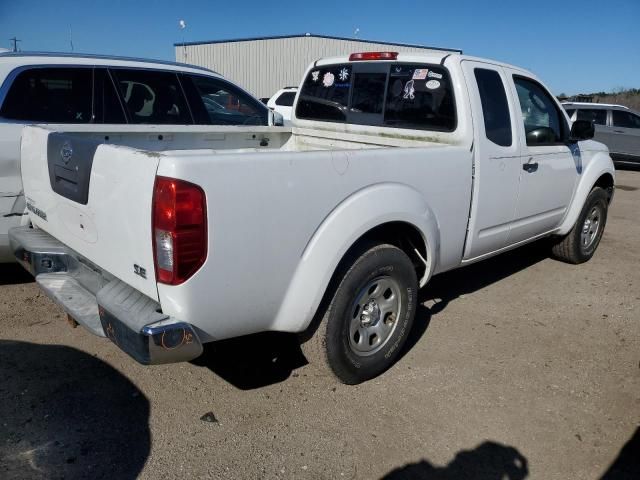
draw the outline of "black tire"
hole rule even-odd
[[[318,372],[332,375],[342,382],[348,384],[357,384],[377,376],[393,365],[409,334],[415,316],[418,286],[415,269],[409,257],[397,247],[387,244],[366,244],[356,248],[342,262],[307,334],[307,339],[300,345],[305,356]],[[393,310],[392,305],[397,305],[397,309]]]
[[[573,264],[578,264],[583,263],[592,258],[599,244],[603,234],[607,219],[608,205],[608,196],[605,190],[599,187],[594,187],[588,196],[576,223],[568,234],[560,239],[552,248],[552,252],[554,257],[562,261]],[[595,231],[593,228],[593,219],[597,219],[597,225]],[[591,223],[586,222],[589,219]],[[585,236],[582,233],[586,231]]]

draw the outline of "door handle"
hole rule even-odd
[[[526,163],[522,165],[523,170],[524,170],[529,173],[532,173],[537,171],[539,164],[536,162],[532,162],[531,160],[533,159],[530,159],[530,161]]]

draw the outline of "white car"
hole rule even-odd
[[[0,172],[0,262],[15,260],[9,249],[7,233],[10,227],[26,222],[25,202],[20,175],[19,156],[20,133],[24,124],[115,124],[142,125],[165,124],[198,125],[265,125],[278,123],[278,119],[258,100],[212,71],[198,67],[168,62],[85,55],[10,53],[0,53]]]
[[[285,87],[277,92],[268,100],[267,105],[269,108],[281,114],[285,122],[291,122],[292,110],[298,88],[296,87]]]
[[[115,126],[87,125],[59,128],[26,127],[22,135],[21,163],[27,206],[34,228],[18,227],[9,231],[14,254],[35,277],[42,289],[74,318],[98,335],[105,336],[142,364],[191,360],[201,353],[203,343],[264,331],[298,332],[309,363],[347,383],[358,383],[379,374],[393,364],[409,335],[418,302],[418,290],[434,275],[475,262],[544,237],[555,238],[554,256],[578,264],[591,259],[602,237],[613,192],[615,171],[606,146],[590,140],[594,129],[589,122],[577,121],[570,127],[567,114],[536,76],[518,67],[456,54],[370,52],[316,61],[305,73],[293,111],[291,127],[155,127],[152,134]]]

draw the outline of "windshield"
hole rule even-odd
[[[448,71],[440,65],[364,62],[360,64],[344,64],[332,65],[311,70],[304,82],[296,109],[297,118],[401,128],[420,129],[440,131],[453,131],[456,126],[455,106],[452,88]]]

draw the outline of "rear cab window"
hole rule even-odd
[[[295,91],[287,91],[289,92],[284,92],[275,100],[275,104],[279,106],[292,107],[295,99],[296,93]]]
[[[439,65],[392,62],[363,62],[323,66],[311,70],[303,83],[296,109],[296,117],[304,119],[409,129],[417,129],[450,132],[456,129],[455,103],[450,77],[447,69]]]

